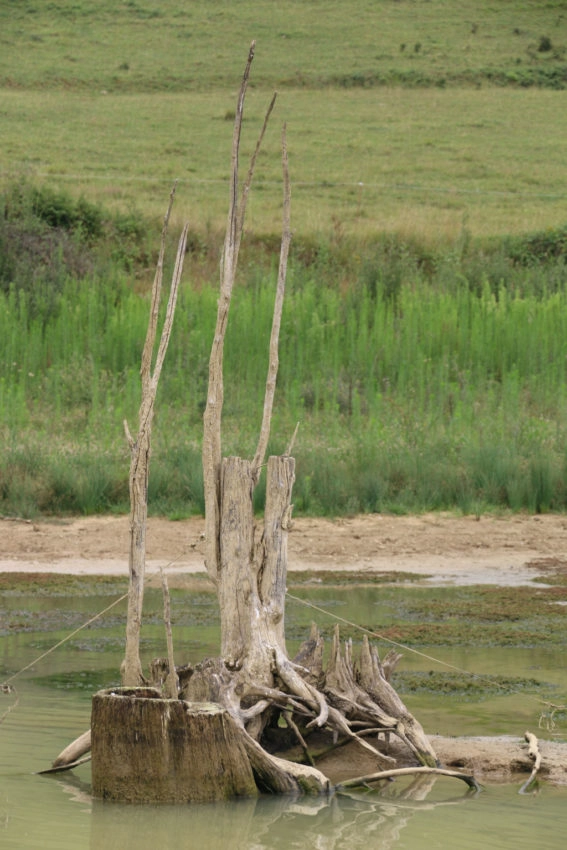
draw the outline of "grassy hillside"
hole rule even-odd
[[[255,74],[256,86],[297,87],[355,86],[397,82],[413,85],[478,84],[483,82],[560,86],[566,82],[567,19],[564,2],[531,0],[376,0],[289,0],[285,2],[213,0],[205,3],[187,3],[180,0],[97,0],[62,0],[46,3],[35,0],[4,2],[0,11],[1,32],[0,83],[20,88],[55,87],[133,91],[233,89],[242,66],[237,48],[256,38],[266,59]]]
[[[474,235],[488,236],[539,229],[564,223],[567,192],[567,167],[563,146],[567,133],[567,93],[535,90],[355,90],[331,89],[322,96],[305,89],[282,92],[260,161],[250,208],[249,228],[258,233],[278,233],[281,218],[280,125],[287,120],[293,197],[292,218],[295,232],[327,236],[334,231],[345,231],[361,238],[385,230],[436,242],[455,239],[465,225]],[[226,212],[230,161],[231,123],[235,99],[233,92],[107,96],[62,92],[19,92],[0,90],[0,109],[6,115],[0,159],[4,172],[15,178],[25,174],[125,210],[133,208],[159,217],[173,180],[180,179],[178,211],[203,230],[223,228]],[[250,93],[242,150],[251,153],[270,94],[264,90]]]
[[[384,230],[436,241],[456,238],[464,223],[474,235],[506,234],[557,225],[563,222],[567,179],[563,144],[567,131],[567,19],[563,3],[396,0],[324,2],[146,2],[32,2],[0,3],[0,112],[2,116],[1,174],[8,176],[30,175],[124,210],[132,207],[159,217],[173,178],[181,179],[179,210],[203,228],[223,226],[226,206],[231,117],[247,47],[253,37],[258,44],[245,127],[244,149],[250,150],[273,87],[281,93],[259,171],[248,225],[258,233],[278,231],[281,199],[278,158],[279,124],[288,122],[293,191],[293,220],[296,231],[327,235],[336,229],[363,236]]]

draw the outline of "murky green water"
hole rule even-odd
[[[518,795],[519,784],[487,787],[483,793],[471,796],[464,785],[448,779],[395,782],[379,793],[358,792],[325,800],[262,799],[204,806],[150,807],[124,806],[93,801],[89,796],[90,765],[56,776],[37,776],[70,741],[89,727],[91,692],[117,681],[122,652],[124,606],[117,606],[90,628],[82,631],[15,680],[19,703],[0,725],[0,847],[12,850],[39,848],[65,850],[129,850],[164,850],[197,847],[201,850],[232,848],[359,848],[430,850],[434,848],[491,848],[523,850],[564,848],[567,828],[567,790],[543,785],[537,795]],[[526,728],[537,730],[541,694],[522,693],[515,695],[497,695],[480,701],[456,695],[412,693],[404,698],[428,731],[444,734],[523,734]],[[0,637],[0,681],[32,661],[112,600],[108,596],[85,598],[33,598],[17,596],[2,599],[3,610],[21,619],[23,630]],[[565,695],[567,678],[562,648],[538,649],[437,647],[419,650],[475,673],[532,676]],[[179,660],[194,660],[217,651],[216,604],[211,594],[199,593],[188,602],[185,597],[174,597],[175,649]],[[312,596],[314,601],[355,622],[386,622],[379,587],[359,594],[351,588]],[[150,623],[144,630],[144,652],[148,658],[164,653],[165,640],[159,614],[160,598],[149,595],[147,607]],[[307,628],[313,613],[290,602],[288,609],[289,630],[294,639]],[[403,670],[427,671],[435,667],[426,657],[405,653]],[[14,695],[0,694],[0,716],[14,701]]]

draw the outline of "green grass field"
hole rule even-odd
[[[326,87],[387,81],[426,85],[486,81],[522,82],[522,71],[526,80],[564,75],[566,18],[563,0],[498,0],[287,0],[283,3],[221,0],[189,4],[176,0],[100,0],[96,3],[78,0],[43,3],[38,0],[22,0],[1,4],[2,48],[0,79],[5,85],[28,88],[79,87],[90,89],[153,91],[223,88],[233,89],[243,66],[238,49],[255,38],[263,46],[264,59],[255,74],[256,86]]]
[[[183,292],[160,391],[150,493],[152,509],[175,516],[202,509],[199,446],[207,362],[214,318],[218,256],[227,207],[232,121],[240,78],[251,38],[258,40],[243,130],[243,159],[252,150],[272,90],[280,95],[259,161],[250,203],[240,280],[227,347],[226,452],[251,452],[260,417],[282,192],[279,146],[281,123],[287,124],[292,190],[293,244],[272,449],[280,452],[300,419],[296,507],[303,512],[332,514],[364,510],[491,509],[563,510],[567,504],[565,436],[567,340],[566,276],[567,11],[561,2],[306,2],[276,3],[30,2],[0,4],[0,344],[0,512],[14,514],[124,510],[127,503],[127,449],[121,419],[134,423],[139,399],[138,375],[159,226],[173,180],[179,180],[174,227],[189,218],[191,237]]]
[[[287,121],[293,203],[292,216],[294,231],[326,238],[337,229],[361,238],[387,231],[443,244],[456,238],[464,225],[477,237],[530,231],[564,223],[567,194],[567,167],[563,148],[567,132],[567,92],[492,88],[487,90],[377,89],[283,90],[259,165],[250,207],[249,228],[260,234],[279,232],[281,217],[280,125]],[[0,110],[5,117],[0,165],[12,179],[24,175],[86,195],[118,209],[135,209],[154,216],[161,215],[173,179],[180,179],[177,215],[187,217],[199,230],[223,228],[226,215],[232,122],[224,119],[227,112],[232,116],[236,99],[232,91],[106,95],[56,91],[18,91],[0,90]],[[242,150],[250,155],[271,94],[267,89],[250,93]]]
[[[287,121],[293,185],[293,220],[295,229],[325,236],[336,227],[360,235],[389,230],[436,241],[455,238],[465,218],[473,235],[488,235],[537,229],[562,223],[567,181],[563,144],[567,129],[567,15],[561,2],[377,2],[205,3],[159,2],[17,2],[0,6],[0,171],[6,176],[29,175],[117,206],[160,215],[173,178],[181,180],[179,211],[201,227],[224,225],[230,145],[230,118],[250,40],[258,39],[243,144],[250,151],[273,88],[281,94],[258,173],[248,226],[259,232],[278,231],[281,198],[278,150],[280,124]],[[540,50],[542,39],[549,39],[550,49]]]

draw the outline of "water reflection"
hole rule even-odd
[[[450,800],[424,803],[435,784],[435,777],[418,777],[399,793],[383,798],[375,794],[341,794],[326,798],[265,798],[241,800],[224,804],[151,807],[126,806],[92,801],[90,850],[154,850],[157,838],[161,850],[175,850],[184,845],[179,836],[184,836],[200,850],[219,850],[230,846],[236,850],[290,848],[312,848],[316,850],[334,850],[341,847],[358,848],[378,847],[384,850],[396,847],[402,832],[412,818],[424,811],[453,804]],[[77,802],[85,803],[88,799],[84,791],[76,787],[67,789]],[[460,804],[467,796],[468,792],[457,799]]]
[[[84,846],[91,850],[175,850],[181,847],[197,847],[201,850],[275,850],[293,848],[304,850],[374,849],[379,850],[426,850],[450,847],[459,850],[494,848],[501,850],[530,850],[537,846],[552,850],[563,848],[567,818],[564,793],[549,789],[546,800],[537,797],[527,801],[509,786],[491,787],[479,795],[468,791],[456,796],[451,781],[423,775],[404,784],[395,782],[376,792],[349,792],[328,798],[270,798],[248,799],[219,804],[180,806],[129,806],[90,800],[87,783],[82,783],[75,778],[54,780],[66,798],[78,805],[90,819],[90,842]]]

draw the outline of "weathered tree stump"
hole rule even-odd
[[[258,794],[249,760],[241,740],[240,731],[227,711],[216,703],[191,703],[181,700],[163,699],[156,688],[110,688],[94,695],[92,703],[92,792],[95,797],[123,802],[152,803],[204,802]]]

